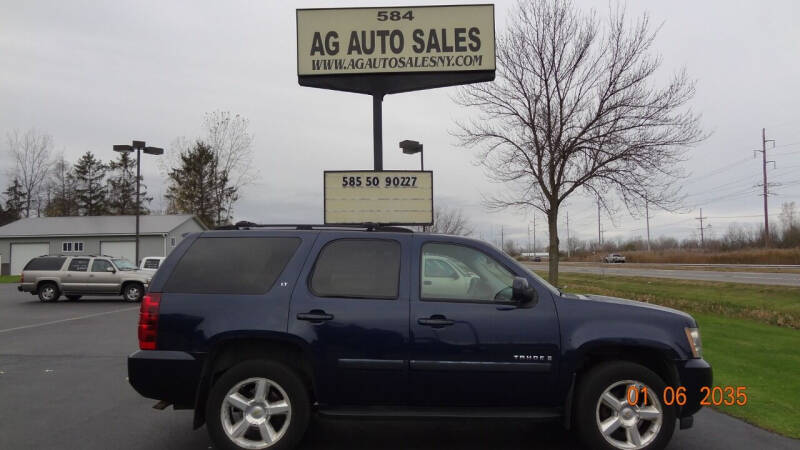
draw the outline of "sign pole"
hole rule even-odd
[[[375,93],[372,95],[373,101],[373,134],[374,156],[374,171],[383,171],[382,144],[382,109],[383,93]]]

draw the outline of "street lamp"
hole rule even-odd
[[[140,214],[140,155],[141,151],[153,155],[161,155],[165,152],[162,148],[146,146],[145,141],[140,141],[134,140],[131,145],[113,145],[114,152],[127,153],[136,151],[137,172],[136,175],[136,200],[135,223],[135,263],[138,268],[139,262],[139,248],[140,222],[139,218]]]
[[[404,154],[412,155],[418,153],[420,154],[420,170],[424,170],[423,145],[419,142],[411,140],[404,140],[398,143]]]

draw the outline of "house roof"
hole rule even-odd
[[[135,216],[129,215],[127,216],[97,216],[63,217],[40,217],[24,218],[0,227],[0,237],[76,236],[99,235],[135,235]],[[207,228],[192,215],[140,215],[140,234],[159,234],[168,233],[189,220],[195,220],[203,229]]]

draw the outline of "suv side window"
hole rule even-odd
[[[509,301],[511,297],[514,274],[493,258],[478,250],[462,245],[438,243],[427,243],[422,248],[423,269],[421,275],[421,299],[426,300],[446,300],[484,302]],[[440,270],[429,271],[429,263],[437,263],[448,267],[447,276]],[[452,268],[457,267],[457,272]]]
[[[42,257],[38,258],[35,258],[29,261],[23,269],[23,271],[41,270],[42,271],[56,271],[60,270],[63,264],[66,259],[65,257]]]
[[[174,269],[164,287],[164,292],[195,294],[263,294],[269,291],[301,243],[301,239],[296,237],[201,237],[194,241]]]
[[[396,299],[398,295],[401,254],[401,247],[398,241],[377,239],[340,239],[329,242],[320,252],[311,275],[309,286],[312,293],[319,297],[363,298],[374,299]]]
[[[95,259],[92,263],[91,272],[107,272],[109,267],[113,269],[113,265],[107,260],[99,259]]]
[[[70,262],[68,269],[70,271],[76,271],[85,272],[88,270],[89,262],[89,258],[73,258]]]
[[[146,259],[145,259],[143,266],[144,269],[158,269],[160,261],[161,260],[150,258]]]

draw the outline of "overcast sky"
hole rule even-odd
[[[0,134],[34,127],[53,136],[56,148],[73,161],[89,149],[107,160],[114,157],[110,146],[141,138],[151,145],[166,147],[178,136],[197,137],[205,111],[226,110],[249,117],[254,136],[258,182],[246,189],[235,209],[235,218],[268,222],[322,222],[322,170],[372,169],[371,100],[369,96],[300,87],[296,78],[295,7],[408,5],[415,2],[133,1],[0,1]],[[777,166],[769,171],[771,181],[783,183],[769,200],[775,222],[781,201],[800,201],[800,28],[795,24],[800,12],[799,1],[675,1],[628,1],[628,10],[635,15],[647,9],[654,23],[663,23],[655,47],[663,56],[663,75],[684,67],[697,82],[697,95],[690,106],[703,115],[702,126],[713,135],[691,151],[685,168],[693,175],[684,182],[687,212],[683,215],[652,211],[651,234],[683,238],[696,232],[698,208],[702,207],[716,233],[722,233],[731,222],[759,224],[763,210],[755,185],[761,181],[760,159],[753,159],[752,149],[760,148],[762,126],[777,147],[768,153]],[[384,169],[417,169],[419,158],[402,155],[396,144],[402,139],[415,139],[425,143],[426,169],[433,169],[437,204],[463,208],[483,239],[498,241],[502,223],[506,237],[525,244],[530,213],[509,211],[489,214],[482,209],[481,196],[503,188],[487,182],[482,170],[474,165],[475,152],[459,148],[449,134],[454,120],[469,115],[450,100],[454,87],[387,96],[384,102]],[[561,211],[570,211],[570,235],[585,239],[597,239],[597,214],[590,200],[575,198]],[[604,238],[644,236],[644,219],[630,217],[622,208],[613,218],[603,216]],[[143,156],[143,174],[152,194],[159,196],[165,191],[154,157]],[[495,3],[497,33],[502,33],[513,2],[501,1]],[[577,1],[579,7],[607,11],[607,1]],[[540,214],[536,217],[539,247],[544,244],[545,218]],[[0,168],[7,169],[10,163],[4,141],[0,150]],[[3,169],[0,184],[8,185],[7,173]],[[566,226],[562,222],[560,234],[565,242]],[[437,0],[428,4],[453,3]]]

